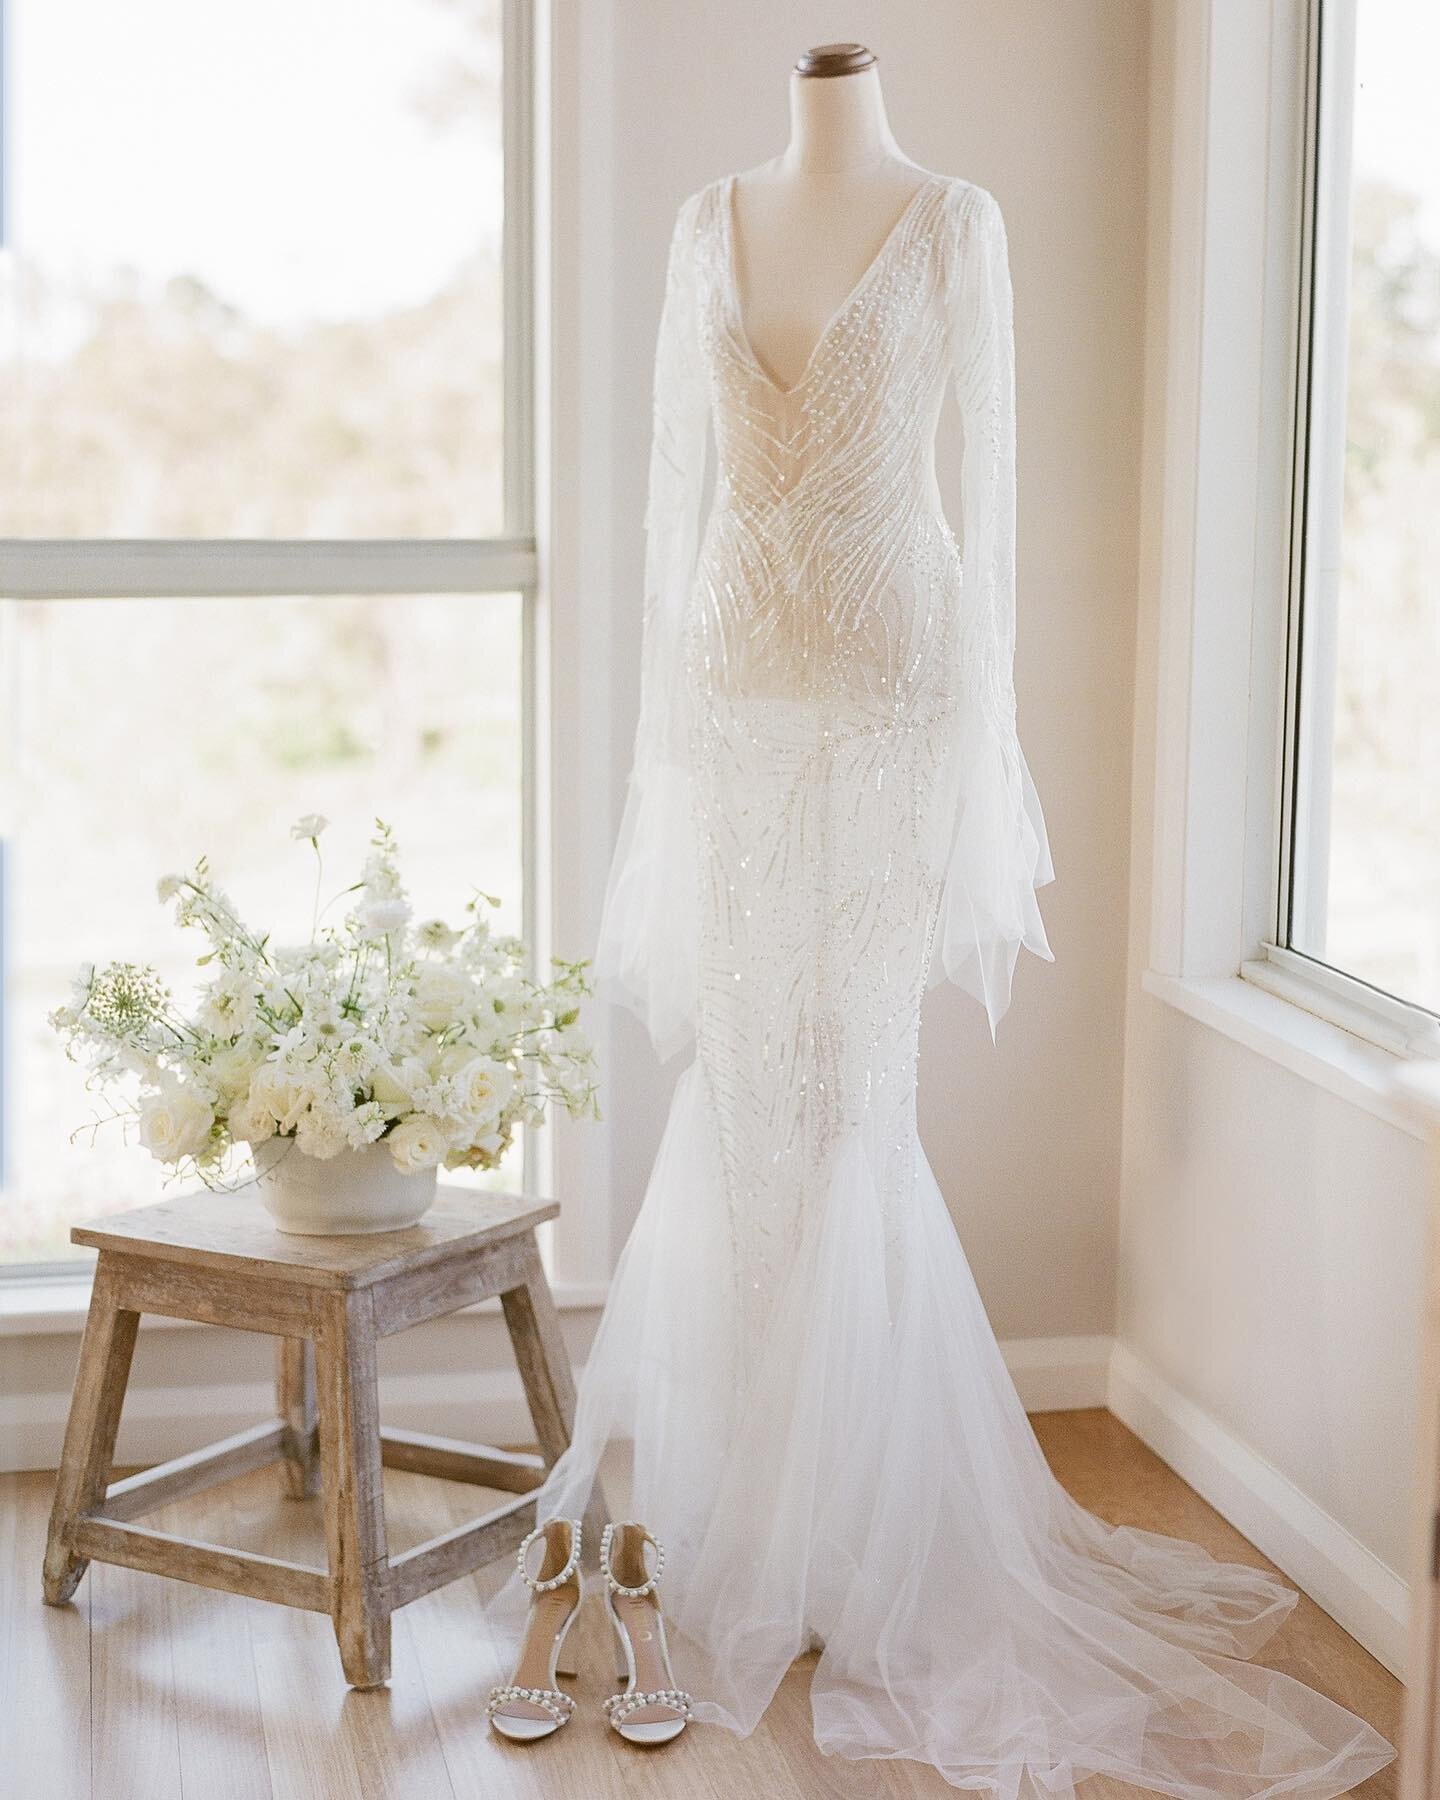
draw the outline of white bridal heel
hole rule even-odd
[[[655,1745],[671,1741],[683,1731],[692,1714],[692,1697],[675,1686],[657,1585],[664,1561],[664,1549],[643,1524],[631,1522],[607,1524],[602,1535],[600,1565],[607,1584],[606,1606],[617,1645],[617,1678],[627,1685],[603,1703],[609,1724],[628,1742]],[[654,1550],[654,1567],[647,1566],[646,1546]]]
[[[565,1646],[583,1599],[583,1578],[580,1568],[582,1521],[556,1518],[536,1527],[521,1544],[517,1558],[520,1574],[533,1592],[524,1641],[512,1682],[492,1688],[485,1709],[493,1730],[514,1741],[531,1741],[550,1736],[571,1719],[576,1705],[572,1697],[558,1688],[558,1676],[577,1674],[575,1654]],[[536,1573],[531,1573],[535,1546],[544,1545]]]

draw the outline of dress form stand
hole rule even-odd
[[[748,339],[758,359],[779,385],[787,388],[798,377],[823,330],[881,248],[891,227],[928,172],[903,154],[890,131],[875,54],[859,44],[831,44],[812,49],[800,58],[790,75],[790,139],[784,153],[736,178],[734,223],[738,285]]]

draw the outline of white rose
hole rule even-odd
[[[490,1120],[497,1117],[514,1092],[515,1082],[513,1071],[504,1065],[485,1058],[474,1058],[454,1073],[454,1087],[458,1105],[466,1117],[473,1121]]]
[[[268,1107],[256,1104],[253,1100],[248,1099],[230,1113],[227,1122],[231,1137],[237,1142],[247,1143],[253,1146],[264,1142],[275,1134],[276,1122]]]
[[[144,1102],[141,1109],[139,1131],[140,1142],[161,1163],[173,1164],[189,1156],[197,1156],[207,1145],[214,1120],[212,1108],[185,1086],[174,1084]]]
[[[214,1057],[208,1066],[207,1074],[222,1099],[233,1100],[248,1093],[258,1060],[257,1052],[252,1048],[236,1045],[224,1050]]]
[[[411,1057],[398,1064],[391,1062],[377,1067],[371,1075],[369,1084],[373,1098],[391,1110],[406,1110],[413,1106],[415,1092],[418,1087],[429,1083],[432,1078],[429,1070],[416,1058]]]
[[[413,987],[416,1004],[416,1016],[432,1030],[440,1030],[468,1011],[476,1001],[474,985],[468,976],[458,969],[442,965],[427,965],[418,971]]]
[[[311,1102],[310,1087],[280,1063],[268,1062],[255,1071],[250,1083],[249,1098],[252,1104],[266,1108],[275,1120],[280,1130],[286,1132],[294,1130],[300,1117]]]
[[[449,1148],[445,1131],[440,1122],[423,1114],[416,1114],[402,1122],[385,1139],[396,1167],[403,1173],[411,1173],[438,1166]]]

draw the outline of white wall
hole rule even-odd
[[[948,988],[928,998],[921,1062],[921,1135],[954,1212],[997,1332],[1009,1338],[1109,1331],[1113,1313],[1114,1203],[1118,1182],[1143,285],[1146,11],[1125,0],[1058,7],[1038,0],[978,0],[962,5],[744,1],[717,8],[664,0],[614,0],[607,49],[613,80],[614,231],[611,262],[614,538],[608,604],[616,682],[612,746],[615,805],[628,763],[635,705],[650,364],[669,231],[680,199],[715,176],[769,159],[787,140],[788,68],[807,45],[855,37],[876,50],[892,125],[902,149],[923,166],[975,180],[995,192],[1007,216],[1016,297],[1019,412],[1019,699],[1022,736],[1048,816],[1058,880],[1041,895],[1057,964],[1023,958],[996,1052],[979,1008]],[[662,1075],[629,1017],[617,1023],[606,1102],[617,1131],[613,1176],[626,1222],[639,1203],[679,1058]]]

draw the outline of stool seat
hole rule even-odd
[[[535,1523],[534,1491],[569,1443],[574,1407],[573,1378],[535,1236],[536,1226],[559,1215],[556,1202],[441,1184],[434,1205],[414,1227],[371,1235],[308,1237],[279,1232],[251,1186],[228,1192],[204,1191],[75,1227],[70,1238],[99,1252],[52,1513],[43,1579],[47,1603],[67,1602],[93,1559],[331,1614],[346,1678],[360,1688],[389,1678],[391,1611],[517,1547]],[[147,1312],[273,1335],[278,1339],[275,1418],[119,1482],[110,1482],[115,1442],[140,1315]],[[375,1351],[378,1339],[498,1294],[538,1439],[537,1456],[379,1426]],[[329,1567],[319,1569],[143,1529],[131,1522],[148,1511],[268,1463],[281,1465],[285,1494],[299,1499],[321,1488]],[[496,1489],[515,1497],[476,1519],[391,1559],[386,1543],[381,1467],[392,1466]]]

